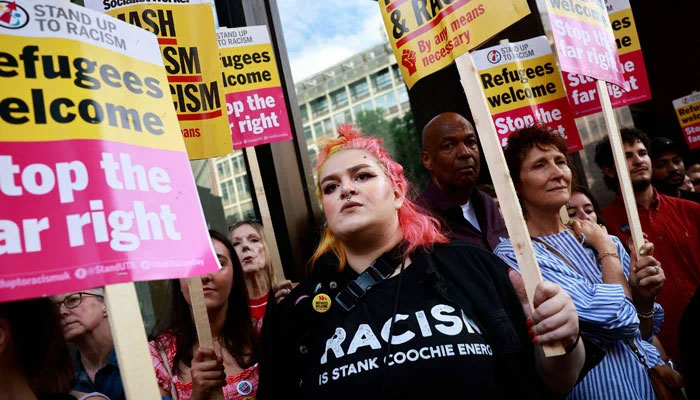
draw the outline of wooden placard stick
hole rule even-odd
[[[125,395],[127,399],[161,400],[161,398],[148,346],[145,328],[139,306],[135,286],[132,282],[104,286],[105,297],[104,298],[114,345]],[[71,2],[68,0],[61,0],[65,2]]]
[[[109,318],[109,322],[125,395],[127,399],[161,400],[161,396],[157,383],[152,361],[148,347],[146,335],[134,283],[130,282],[105,286],[105,301]]]
[[[205,348],[214,350],[214,346],[211,332],[201,279],[198,275],[197,277],[188,278],[188,287],[193,316],[197,333],[199,346]],[[210,400],[223,400],[224,398],[222,389],[210,390]]]
[[[644,242],[639,216],[629,171],[627,165],[622,142],[615,114],[610,100],[606,82],[601,80],[597,80],[597,89],[601,104],[606,127],[609,136],[617,174],[630,228],[635,253],[639,252],[640,247]]]
[[[267,201],[256,153],[254,147],[246,147],[245,149],[250,169],[249,173],[251,177],[261,215],[262,223],[264,230],[265,237],[268,247],[266,250],[270,255],[275,281],[280,282],[285,279],[276,239]]]
[[[479,75],[470,52],[466,52],[455,60],[476,127],[477,133],[482,146],[485,158],[488,164],[493,183],[521,273],[530,307],[534,311],[533,300],[537,284],[543,281],[531,241],[530,237],[506,162],[483,90],[481,89]],[[544,353],[547,357],[561,355],[566,352],[560,343],[542,344]]]

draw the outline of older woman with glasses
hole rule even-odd
[[[66,341],[77,344],[75,377],[78,381],[74,389],[83,392],[98,392],[106,395],[113,400],[125,399],[122,383],[109,324],[106,306],[104,302],[104,292],[102,288],[93,289],[54,296],[54,301],[58,304],[63,335]]]

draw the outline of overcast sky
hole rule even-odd
[[[306,78],[384,40],[386,35],[377,2],[370,0],[326,0],[320,1],[298,0],[278,0],[283,30],[294,81],[297,82]]]

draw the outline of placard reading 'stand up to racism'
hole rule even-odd
[[[250,26],[245,28],[222,29],[217,32],[222,68],[222,77],[231,133],[235,149],[288,140],[293,138],[274,53],[266,26]]]
[[[487,1],[463,0],[433,0],[429,1],[381,0],[378,2],[390,42],[407,86],[409,90],[418,80],[451,64],[456,58],[479,45],[512,24],[530,13],[526,0],[491,0]]]
[[[157,37],[168,78],[169,88],[190,159],[211,158],[233,152],[227,122],[216,40],[215,27],[211,2],[203,0],[166,1],[168,2],[147,1],[85,0],[86,7],[102,12],[154,33]]]
[[[70,3],[41,0],[18,0],[8,3],[13,9],[9,17],[0,19],[0,242],[0,302],[48,295],[130,281],[187,277],[215,271],[219,267],[211,246],[169,89],[156,37],[152,34],[111,17]]]
[[[538,123],[546,125],[560,134],[566,139],[569,151],[577,151],[583,149],[582,144],[550,46],[546,37],[542,36],[528,40],[504,44],[476,51],[472,54],[502,147],[506,145],[508,136],[515,131]]]

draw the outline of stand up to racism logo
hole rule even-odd
[[[29,16],[26,10],[15,1],[6,1],[0,0],[0,26],[10,29],[18,29],[24,27],[29,21]]]

